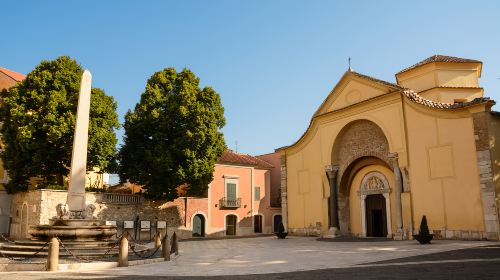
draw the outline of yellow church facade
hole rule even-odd
[[[281,182],[283,221],[290,234],[329,236],[335,235],[372,236],[384,236],[397,239],[407,239],[417,232],[421,219],[425,214],[430,228],[437,238],[484,239],[499,240],[499,217],[500,170],[498,142],[500,115],[490,109],[495,102],[483,96],[484,92],[479,84],[482,68],[482,61],[437,55],[420,62],[396,74],[396,84],[380,80],[349,70],[343,76],[314,114],[308,128],[295,144],[277,149],[281,155]]]

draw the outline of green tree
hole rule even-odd
[[[63,177],[69,173],[80,82],[83,70],[76,61],[66,56],[62,56],[52,61],[42,61],[32,72],[27,75],[26,79],[10,89],[1,92],[0,121],[4,122],[0,130],[2,136],[3,150],[0,155],[11,180],[6,186],[9,193],[28,190],[28,180],[33,177],[41,177],[44,185],[63,184]],[[117,105],[113,98],[105,94],[103,90],[96,88],[92,88],[89,130],[88,155],[87,165],[89,170],[95,167],[106,170],[114,163],[116,156],[116,147],[117,140],[114,130],[120,126],[116,112]]]
[[[127,179],[134,183],[142,184],[145,188],[147,197],[174,199],[178,196],[176,189],[179,185],[188,184],[187,192],[191,195],[201,195],[206,191],[213,178],[214,164],[226,148],[223,136],[220,130],[225,124],[224,111],[218,94],[210,87],[199,88],[199,80],[194,73],[186,69],[179,73],[173,68],[167,68],[152,75],[147,83],[146,88],[134,110],[126,113],[124,127],[125,131],[124,142],[119,154],[120,164],[120,177],[122,181]]]

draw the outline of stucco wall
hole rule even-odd
[[[389,147],[389,152],[398,152],[400,166],[404,167],[407,163],[405,148],[405,139],[402,108],[399,102],[400,96],[398,94],[382,96],[371,102],[352,107],[348,110],[335,114],[326,114],[317,119],[306,135],[293,147],[286,150],[287,168],[288,227],[292,233],[318,235],[327,233],[328,227],[328,199],[330,195],[328,181],[325,174],[325,165],[336,164],[332,162],[332,152],[336,140],[341,130],[351,123],[357,120],[370,120],[379,127],[387,139]],[[354,143],[352,149],[358,149]],[[336,94],[342,95],[342,92]]]
[[[263,155],[257,157],[267,162],[268,162],[274,166],[274,168],[270,169],[270,188],[269,192],[270,196],[270,202],[273,207],[281,208],[281,190],[280,192],[281,184],[281,173],[280,166],[281,162],[279,153],[272,153]]]
[[[440,231],[444,237],[447,231],[471,231],[482,232],[484,228],[478,169],[476,159],[474,132],[472,118],[468,112],[460,111],[449,112],[435,111],[407,102],[405,107],[406,113],[412,194],[414,221],[417,230],[422,215],[426,215],[430,229]]]
[[[320,235],[327,234],[329,185],[325,173],[325,165],[337,164],[360,148],[357,139],[366,139],[367,137],[351,137],[344,146],[349,148],[345,154],[336,157],[335,151],[332,153],[342,129],[358,120],[369,120],[379,127],[388,142],[388,152],[398,154],[400,168],[403,176],[402,213],[404,233],[409,237],[411,232],[417,233],[422,216],[426,215],[431,229],[437,237],[470,239],[491,238],[486,234],[484,221],[488,218],[487,208],[483,208],[484,194],[480,185],[480,170],[484,169],[484,162],[478,156],[476,149],[476,139],[483,139],[474,130],[472,114],[476,111],[485,111],[484,107],[447,110],[432,109],[415,103],[403,97],[398,93],[377,96],[367,102],[362,102],[333,112],[316,115],[304,136],[295,144],[280,151],[286,158],[286,190],[287,202],[288,228],[291,233]],[[341,100],[345,94],[340,86],[347,83],[342,80],[336,88],[322,106],[332,106],[332,100]],[[355,217],[349,217],[354,233],[359,232],[360,221]],[[396,227],[395,213],[392,209],[395,204],[393,191],[391,193],[392,230]],[[350,193],[350,206],[359,204],[359,200],[354,193]],[[384,171],[389,179],[393,176],[392,167]],[[353,186],[358,184],[362,174],[355,175]],[[478,79],[466,72],[463,79]],[[421,70],[422,74],[434,69],[430,66]],[[349,210],[357,212],[349,213],[359,217],[359,208]],[[455,80],[443,76],[450,84],[462,79]],[[437,82],[434,77],[425,86]],[[374,145],[371,150],[376,151],[380,145]],[[350,82],[351,90],[356,83]]]
[[[248,166],[233,166],[217,164],[214,173],[214,180],[211,182],[209,192],[209,208],[210,224],[206,231],[211,234],[225,236],[226,222],[226,216],[232,214],[237,216],[237,224],[236,235],[249,235],[253,234],[253,215],[261,214],[263,217],[263,233],[272,233],[272,215],[276,213],[282,213],[280,208],[270,208],[270,196],[269,196],[271,180],[270,171],[266,169],[260,169]],[[225,196],[225,179],[235,179],[237,182],[237,197],[241,199],[241,207],[237,208],[221,208],[219,200]],[[261,199],[257,201],[254,198],[254,189],[256,186],[260,187]]]

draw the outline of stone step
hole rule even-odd
[[[0,250],[1,255],[12,257],[26,257],[41,258],[45,258],[49,253],[46,251],[39,252],[36,256],[33,256],[36,251],[8,251]],[[101,250],[97,251],[86,251],[82,252],[76,251],[71,251],[76,255],[82,257],[96,257],[103,256],[107,250]],[[73,257],[73,255],[69,253],[65,250],[61,249],[59,253],[60,258],[64,258]],[[113,250],[107,254],[113,256],[117,256],[119,251]]]
[[[42,245],[35,246],[31,245],[20,245],[14,244],[16,245],[8,244],[4,244],[0,245],[0,250],[5,251],[27,251],[34,252],[44,248],[44,251],[48,250],[48,246],[43,247]],[[111,246],[101,246],[97,247],[81,246],[70,246],[66,245],[66,247],[70,250],[84,251],[97,250],[108,250],[113,247]],[[119,246],[115,246],[116,249]]]
[[[86,257],[100,257],[107,253],[109,255],[114,256],[118,256],[118,246],[114,242],[78,241],[63,241],[63,243],[67,249],[77,256]],[[44,246],[46,242],[31,240],[21,240],[14,243],[6,243],[0,244],[0,258],[2,254],[11,257],[30,257],[43,258],[47,257],[48,245]],[[59,253],[61,258],[68,258],[73,257],[71,253],[68,252],[60,245]],[[139,252],[147,250],[150,246],[146,246],[142,244],[135,244],[135,251]],[[129,255],[134,255],[133,251],[129,249]],[[37,252],[38,252],[36,256],[32,256]],[[39,250],[43,248],[43,251]]]
[[[112,240],[113,241],[63,241],[64,244],[69,247],[71,246],[90,247],[112,246],[116,241]],[[15,244],[19,245],[34,246],[43,246],[46,242],[47,241],[29,240],[17,240],[16,239]]]

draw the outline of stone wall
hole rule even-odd
[[[171,202],[161,201],[144,200],[139,204],[112,204],[103,202],[101,193],[86,193],[86,201],[88,204],[93,203],[96,207],[95,215],[100,219],[107,221],[116,221],[119,229],[123,227],[123,221],[134,221],[138,218],[141,221],[151,221],[151,227],[156,227],[156,221],[166,221],[170,235],[174,230],[183,238],[191,237],[190,224],[191,215],[197,211],[204,211],[206,214],[207,204],[207,198],[186,198],[188,204],[190,208],[187,213],[187,221],[185,222],[185,198],[179,198]],[[12,196],[11,214],[12,220],[10,236],[15,239],[22,239],[29,238],[27,231],[29,227],[33,225],[48,224],[50,219],[56,216],[56,208],[57,204],[66,201],[67,192],[58,190],[35,190],[27,192],[19,193]],[[142,239],[149,238],[149,232],[147,236],[143,236]]]
[[[286,159],[287,161],[286,155],[282,155],[281,158],[280,170],[281,178],[281,186],[280,191],[281,189],[281,198],[282,220],[282,224],[283,224],[286,231],[288,231],[288,210],[287,189],[287,172]]]
[[[496,198],[497,198],[493,176],[491,151],[490,151],[492,143],[490,143],[490,132],[488,129],[488,119],[490,111],[473,113],[474,135],[475,133],[477,162],[480,178],[481,195],[483,207],[485,230],[486,238],[492,240],[499,240],[499,228],[498,211],[496,203]]]
[[[348,166],[348,165],[361,156],[377,156],[384,160],[385,160],[389,152],[389,146],[386,138],[382,130],[377,125],[370,121],[364,120],[359,120],[351,123],[344,128],[339,134],[336,139],[332,153],[332,164],[338,164],[340,168],[339,173],[339,178]]]

